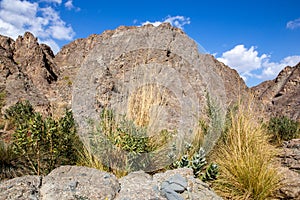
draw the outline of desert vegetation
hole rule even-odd
[[[214,184],[216,189],[220,195],[232,199],[266,199],[271,198],[274,193],[281,185],[281,179],[279,171],[275,164],[276,148],[269,143],[269,136],[261,123],[257,122],[250,105],[246,106],[240,104],[239,106],[229,112],[228,116],[227,127],[222,139],[215,152],[215,161],[219,164],[220,170],[220,175]]]
[[[271,142],[275,144],[280,145],[283,141],[292,140],[290,139],[298,138],[300,135],[300,126],[299,122],[288,118],[289,117],[283,116],[279,116],[275,117],[272,117],[265,125],[266,128],[271,138]]]
[[[50,117],[43,117],[40,113],[36,112],[29,101],[16,103],[5,111],[5,120],[14,131],[10,143],[0,141],[0,163],[1,179],[10,178],[27,174],[45,175],[55,168],[61,165],[82,165],[114,173],[118,177],[122,177],[132,171],[138,170],[164,161],[161,155],[167,153],[164,149],[165,144],[177,133],[164,130],[152,136],[147,135],[147,127],[137,125],[125,116],[117,117],[113,110],[103,109],[100,115],[100,121],[94,124],[93,135],[90,141],[90,146],[83,145],[76,133],[76,126],[71,111],[66,111],[64,116],[58,119],[54,119]],[[274,159],[277,153],[275,142],[291,139],[299,136],[299,124],[285,117],[272,118],[266,123],[257,122],[250,105],[246,106],[239,104],[228,112],[226,122],[222,129],[223,133],[215,148],[209,156],[209,163],[206,157],[206,153],[202,147],[204,137],[210,130],[220,130],[216,106],[208,102],[207,106],[208,118],[199,119],[199,128],[196,132],[193,140],[185,143],[185,148],[181,155],[177,156],[175,160],[160,170],[187,167],[193,169],[194,175],[204,181],[209,181],[220,196],[231,199],[266,199],[271,198],[282,184],[281,177]],[[161,150],[162,154],[152,154]],[[93,146],[93,142],[101,145]]]
[[[77,158],[76,149],[81,147],[81,143],[76,133],[75,123],[71,111],[66,111],[64,116],[57,120],[50,117],[44,118],[40,113],[35,111],[31,104],[27,101],[23,102],[19,102],[7,109],[5,113],[6,123],[15,130],[12,135],[11,142],[7,144],[1,143],[1,171],[5,170],[7,172],[2,174],[3,178],[10,178],[11,176],[18,175],[30,174],[45,175],[58,166],[66,164],[76,164]]]

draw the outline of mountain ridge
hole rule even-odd
[[[1,69],[0,89],[7,91],[7,99],[5,108],[21,99],[27,99],[33,102],[34,105],[46,113],[59,113],[66,108],[70,108],[72,97],[72,85],[76,78],[78,70],[84,60],[92,49],[103,41],[103,39],[113,37],[124,30],[131,29],[135,31],[141,31],[144,27],[131,27],[121,26],[115,30],[109,30],[105,31],[101,34],[93,34],[85,38],[77,39],[64,46],[55,56],[50,47],[44,44],[39,44],[36,37],[32,34],[28,32],[14,40],[8,37],[0,35]],[[227,103],[235,101],[240,97],[248,93],[253,93],[255,97],[263,106],[267,116],[283,114],[298,120],[300,119],[300,109],[299,102],[296,98],[299,94],[299,83],[298,76],[300,63],[294,67],[287,67],[281,71],[276,79],[264,82],[252,88],[248,88],[245,83],[238,74],[237,71],[216,60],[213,56],[204,54],[203,59],[207,59],[212,60],[213,70],[222,77],[224,83],[227,96]],[[10,86],[16,84],[10,76],[14,74],[24,74],[24,78],[18,79],[19,89]],[[173,29],[179,33],[184,34],[181,29],[176,28],[163,24],[164,28]],[[288,76],[289,72],[291,76]]]

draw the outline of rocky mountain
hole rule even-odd
[[[284,68],[274,80],[266,81],[252,88],[251,89],[255,97],[264,107],[265,112],[270,116],[287,116],[295,120],[300,120],[300,62],[296,66],[292,67],[288,66]]]
[[[132,32],[137,32],[147,28],[139,27],[126,27],[122,26],[115,30],[109,30],[99,35],[94,34],[84,39],[78,39],[63,47],[59,53],[54,56],[50,48],[46,45],[38,43],[37,39],[30,33],[25,33],[24,36],[19,36],[16,41],[4,36],[0,36],[1,76],[0,89],[6,92],[6,107],[21,99],[28,99],[37,107],[41,107],[42,110],[53,113],[61,108],[70,107],[71,103],[72,90],[72,86],[76,78],[78,70],[85,59],[93,48],[109,38],[113,38],[116,35],[125,30],[132,30]],[[235,70],[233,70],[219,62],[210,55],[201,55],[203,62],[210,62],[211,68],[222,77],[227,93],[227,99],[229,104],[238,94],[243,93],[247,88],[244,82],[240,78]],[[231,87],[232,81],[236,85],[240,85],[241,88]],[[170,25],[165,25],[162,29],[169,29]],[[12,78],[19,75],[19,78]]]
[[[66,107],[71,108],[73,86],[76,80],[79,70],[86,59],[96,46],[100,51],[111,53],[106,50],[106,41],[110,41],[117,37],[124,32],[129,31],[131,35],[137,33],[146,34],[151,25],[141,27],[126,27],[122,26],[114,30],[108,30],[99,35],[94,34],[85,39],[78,39],[64,46],[58,54],[54,55],[51,49],[46,45],[38,43],[37,39],[32,34],[27,32],[23,36],[19,36],[16,41],[8,37],[0,35],[0,92],[5,94],[5,102],[3,110],[9,106],[20,100],[28,99],[40,112],[60,115]],[[236,71],[218,61],[212,55],[199,54],[199,59],[214,73],[221,77],[225,92],[227,105],[248,94],[250,92],[254,94],[257,101],[262,105],[269,116],[274,115],[286,115],[294,119],[300,119],[299,87],[300,68],[300,64],[294,67],[287,67],[280,73],[276,79],[262,83],[259,85],[250,89],[247,87]],[[156,28],[162,30],[172,29],[171,34],[164,37],[174,38],[176,34],[186,37],[181,30],[174,28],[166,24]],[[166,56],[169,51],[166,50]],[[126,44],[130,44],[128,40]],[[158,57],[160,55],[153,55]]]
[[[19,36],[15,42],[10,38],[4,36],[0,36],[0,81],[1,92],[5,95],[5,105],[4,109],[20,100],[28,100],[39,110],[44,113],[49,113],[50,104],[49,100],[53,94],[52,93],[52,85],[57,79],[59,73],[57,68],[53,61],[54,56],[49,46],[37,43],[37,39],[32,34],[27,32],[23,37]]]

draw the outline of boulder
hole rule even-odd
[[[70,199],[87,199],[91,200],[104,199],[114,199],[119,190],[119,185],[118,181],[114,175],[91,168],[83,167],[62,166],[54,170],[43,179],[43,183],[40,192],[41,199],[45,200]]]
[[[96,200],[100,199],[105,200],[110,200],[114,199],[119,200],[149,200],[153,199],[160,200],[182,200],[187,199],[220,200],[221,198],[214,193],[207,185],[198,179],[194,178],[192,170],[187,168],[176,169],[156,174],[152,176],[142,171],[133,172],[118,180],[115,176],[109,173],[86,167],[72,166],[62,166],[54,170],[45,177],[39,176],[26,176],[0,182],[0,200],[14,199],[29,200],[73,200],[83,199]]]

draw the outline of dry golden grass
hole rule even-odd
[[[135,92],[135,93],[130,96],[129,100],[128,111],[128,115],[129,119],[133,120],[136,125],[139,126],[145,127],[147,126],[151,126],[151,121],[157,120],[152,118],[156,116],[151,116],[150,112],[152,108],[157,110],[152,111],[157,117],[161,111],[160,106],[161,106],[167,103],[166,96],[166,92],[161,89],[156,85],[152,84],[148,84],[143,86],[136,91]]]
[[[262,200],[271,198],[274,193],[281,185],[281,177],[279,171],[274,162],[276,151],[275,147],[268,143],[269,139],[261,124],[256,122],[256,118],[252,113],[251,106],[246,106],[240,105],[237,111],[232,111],[230,114],[230,124],[223,142],[216,151],[216,161],[220,168],[220,175],[214,184],[216,191],[222,196],[229,199],[249,199]]]

